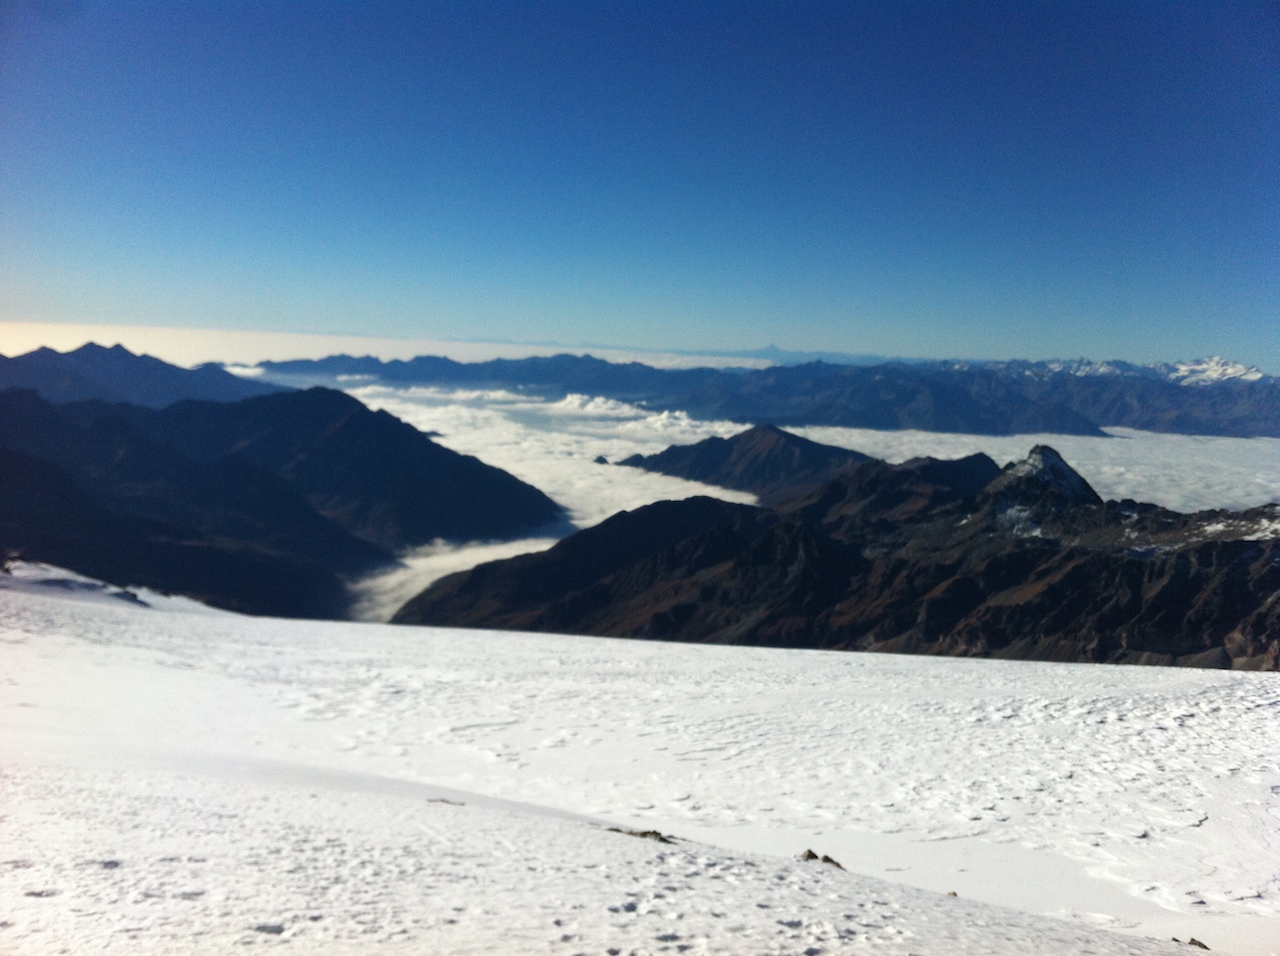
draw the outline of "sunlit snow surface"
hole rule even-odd
[[[612,514],[661,500],[707,494],[752,504],[754,496],[628,468],[597,464],[597,456],[614,463],[633,454],[654,454],[673,444],[691,444],[712,436],[729,437],[747,426],[727,421],[700,421],[678,412],[654,412],[618,401],[575,395],[554,402],[512,392],[366,386],[351,393],[373,408],[384,409],[425,431],[436,432],[439,443],[512,472],[566,506],[573,524],[587,528]],[[921,455],[955,459],[982,450],[1001,464],[1023,458],[1035,444],[1050,444],[1105,498],[1132,498],[1183,511],[1224,508],[1242,509],[1280,500],[1280,439],[1243,439],[1169,435],[1114,428],[1109,438],[1041,434],[1000,437],[904,431],[809,427],[792,430],[816,441],[857,450],[895,463]],[[555,538],[536,536],[522,541],[466,547],[438,545],[404,557],[405,566],[362,583],[358,614],[365,620],[387,619],[403,603],[440,576],[489,560],[550,547]]]
[[[1280,949],[1280,675],[1154,668],[1086,666],[711,647],[439,629],[243,618],[156,596],[43,583],[58,573],[19,565],[19,575],[0,576],[0,952],[225,952],[237,944],[288,945],[291,952],[363,952],[371,942],[419,953],[1177,953],[1192,935],[1220,953],[1259,954]],[[610,825],[683,837],[670,845],[607,831]],[[841,861],[845,870],[796,858],[806,847]]]

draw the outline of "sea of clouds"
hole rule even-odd
[[[743,429],[732,422],[699,422],[682,413],[655,413],[613,400],[572,395],[555,402],[501,390],[466,390],[364,386],[350,392],[372,409],[384,410],[428,433],[442,445],[501,468],[538,488],[565,507],[569,521],[577,528],[589,527],[620,511],[631,510],[661,500],[680,499],[700,494],[753,504],[756,496],[597,461],[615,462],[634,453],[651,454],[674,444],[693,443],[715,435],[727,437]],[[558,540],[543,533],[513,542],[478,542],[461,545],[440,542],[402,555],[400,565],[356,583],[354,615],[361,620],[386,620],[409,599],[439,578],[484,562],[547,549]]]
[[[350,392],[371,408],[383,409],[433,436],[440,444],[506,470],[537,487],[564,506],[575,527],[587,528],[618,512],[663,500],[702,494],[752,504],[755,496],[611,464],[634,454],[654,454],[674,444],[691,444],[712,436],[729,437],[747,427],[736,422],[696,420],[682,412],[656,411],[610,399],[575,394],[556,401],[505,390],[464,390],[426,387],[396,388],[378,385],[353,388]],[[1023,458],[1035,444],[1051,444],[1105,499],[1133,498],[1185,512],[1221,508],[1238,510],[1280,500],[1280,439],[1247,439],[1159,434],[1128,429],[1109,429],[1110,437],[1047,435],[992,436],[805,426],[792,431],[819,442],[857,450],[894,463],[925,455],[951,459],[983,451],[1001,465]],[[402,556],[401,566],[357,584],[359,618],[383,621],[413,595],[440,577],[487,561],[549,548],[557,539],[545,533],[515,542],[433,545]]]
[[[1157,504],[1181,512],[1217,509],[1242,510],[1280,500],[1280,439],[1176,435],[1108,427],[1108,438],[1051,434],[988,436],[909,431],[891,432],[844,428],[810,427],[793,429],[797,434],[828,444],[856,449],[894,463],[925,455],[941,458],[956,458],[983,451],[1001,465],[1023,458],[1034,444],[1051,445],[1105,499],[1133,499]]]

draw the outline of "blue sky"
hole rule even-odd
[[[106,323],[691,349],[782,347],[912,356],[1167,360],[1219,353],[1280,373],[1280,14],[1276,3],[668,3],[110,2],[12,0],[0,4],[0,320]]]

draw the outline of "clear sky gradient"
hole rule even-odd
[[[1280,373],[1280,5],[1275,3],[651,2],[96,2],[12,0],[0,4],[0,320],[104,323],[689,349],[778,346],[920,357],[1089,357],[1153,361],[1221,354]]]

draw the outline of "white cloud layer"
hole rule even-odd
[[[534,537],[505,542],[453,544],[442,541],[401,554],[399,565],[360,580],[351,586],[356,597],[351,616],[360,621],[387,621],[404,604],[434,582],[457,571],[467,570],[479,564],[544,550],[555,544],[558,539],[551,537]]]
[[[383,409],[422,430],[436,433],[439,444],[504,469],[537,487],[568,509],[571,521],[579,528],[591,526],[622,510],[630,510],[656,501],[705,494],[733,501],[755,503],[755,496],[629,468],[595,463],[598,456],[614,462],[636,453],[652,454],[674,444],[693,443],[715,435],[728,436],[742,430],[740,423],[698,421],[681,412],[652,412],[614,400],[572,394],[559,401],[549,401],[501,390],[487,391],[371,386],[351,390],[352,394],[373,409]]]
[[[608,468],[593,464],[598,455],[614,462],[635,453],[651,454],[674,444],[690,444],[712,436],[730,437],[747,427],[730,421],[699,421],[682,412],[655,412],[611,399],[572,395],[560,401],[548,401],[508,391],[451,390],[428,388],[396,389],[378,386],[354,389],[351,393],[373,408],[383,408],[422,429],[438,432],[440,443],[503,468],[541,488],[570,509],[574,523],[583,528],[615,512],[660,499],[710,493],[734,501],[753,501],[751,496],[630,469]],[[816,426],[789,429],[814,441],[857,450],[894,463],[925,455],[951,459],[983,451],[1002,465],[1023,458],[1035,444],[1052,445],[1105,498],[1134,498],[1182,511],[1247,508],[1280,500],[1280,439],[1171,435],[1121,428],[1110,429],[1108,438],[1051,434],[988,436],[914,431],[884,431]]]
[[[596,463],[597,456],[615,462],[634,453],[651,454],[676,443],[692,443],[714,435],[728,436],[742,429],[732,422],[699,422],[682,413],[654,413],[614,400],[572,394],[561,401],[547,401],[502,390],[482,391],[366,386],[350,392],[371,408],[385,410],[424,431],[435,433],[438,443],[501,468],[536,486],[566,508],[571,522],[578,528],[590,527],[614,514],[658,501],[705,495],[751,504],[756,496],[615,465]],[[354,584],[357,601],[353,614],[360,620],[385,621],[406,601],[443,576],[485,562],[549,548],[556,540],[540,536],[513,542],[481,542],[458,546],[438,544],[402,555],[400,565]]]

